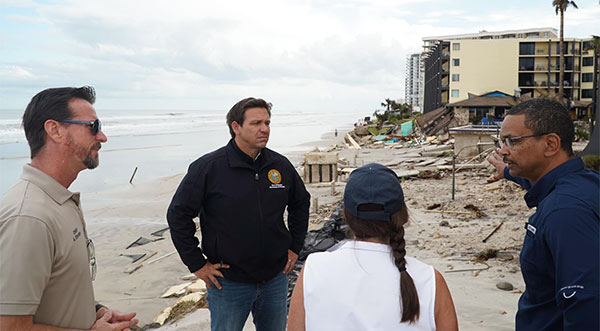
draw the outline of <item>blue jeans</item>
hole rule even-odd
[[[253,320],[257,331],[285,331],[287,319],[287,300],[288,280],[287,275],[281,273],[265,283],[256,284],[236,282],[221,278],[217,278],[222,286],[222,291],[213,286],[207,290],[207,298],[211,320],[211,331],[241,331],[251,311]]]

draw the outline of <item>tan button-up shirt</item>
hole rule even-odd
[[[46,324],[66,328],[89,329],[95,321],[95,303],[91,277],[85,224],[80,207],[79,193],[72,193],[45,173],[29,165],[25,165],[21,179],[5,194],[0,203],[0,315],[33,315],[34,323]]]

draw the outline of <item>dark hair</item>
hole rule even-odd
[[[240,126],[243,125],[246,110],[252,108],[265,108],[271,117],[271,112],[272,104],[265,101],[265,100],[257,98],[249,97],[238,102],[230,109],[226,116],[227,121],[226,121],[232,138],[235,138],[235,133],[232,128],[232,123],[237,122]]]
[[[415,323],[419,318],[420,310],[418,294],[411,276],[406,270],[404,228],[403,226],[408,222],[408,213],[406,204],[403,202],[401,209],[391,215],[391,221],[384,221],[364,220],[354,216],[346,210],[344,212],[344,218],[346,223],[354,235],[356,239],[377,238],[383,241],[389,240],[395,264],[401,273],[400,282],[401,303],[402,311],[401,322]],[[378,204],[363,204],[358,207],[359,211],[368,211],[383,210],[383,206]]]
[[[23,116],[22,123],[30,149],[31,158],[35,157],[45,144],[46,138],[46,133],[44,127],[45,122],[50,119],[55,120],[60,120],[71,119],[73,115],[69,108],[68,103],[71,99],[76,98],[84,99],[92,105],[95,101],[96,95],[93,87],[88,86],[84,86],[79,88],[68,87],[58,88],[51,88],[41,91],[32,98],[25,111]]]
[[[560,103],[549,99],[535,98],[520,103],[510,109],[506,115],[525,115],[525,127],[533,131],[534,134],[542,134],[555,133],[560,137],[561,147],[569,156],[573,156],[572,144],[574,137],[574,129],[573,122],[567,109]]]

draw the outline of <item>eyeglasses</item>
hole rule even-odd
[[[503,137],[505,138],[500,137],[500,140],[504,146],[504,143],[510,149],[512,149],[517,142],[521,140],[526,138],[537,137],[543,136],[548,134],[549,133],[544,133],[542,134],[537,134],[525,136],[509,137],[511,136]]]
[[[97,268],[95,253],[95,247],[92,240],[91,239],[87,239],[87,247],[89,259],[90,267],[91,280],[94,281],[96,276]]]
[[[97,119],[93,121],[86,121],[66,120],[57,120],[57,122],[73,124],[80,124],[89,125],[94,136],[101,130],[101,123],[99,119]]]

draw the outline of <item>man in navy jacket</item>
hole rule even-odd
[[[599,330],[599,291],[600,235],[599,226],[600,174],[585,168],[581,158],[573,156],[572,143],[574,136],[573,123],[567,110],[557,102],[546,99],[532,99],[515,106],[507,113],[500,132],[502,147],[487,160],[499,170],[494,179],[505,178],[518,183],[528,191],[524,198],[529,208],[538,208],[525,225],[526,234],[520,257],[521,266],[526,288],[520,299],[516,320],[516,330]]]
[[[262,99],[248,98],[238,102],[227,114],[227,121],[232,138],[226,146],[205,155],[193,162],[177,190],[168,209],[167,218],[174,244],[187,268],[206,283],[212,330],[241,330],[251,311],[257,330],[285,330],[287,310],[287,274],[292,268],[303,245],[308,225],[308,215],[310,196],[297,172],[288,159],[266,147],[270,131],[271,105]],[[195,236],[196,228],[193,219],[199,215],[202,238],[201,249]],[[288,211],[287,228],[284,220],[286,206]]]

